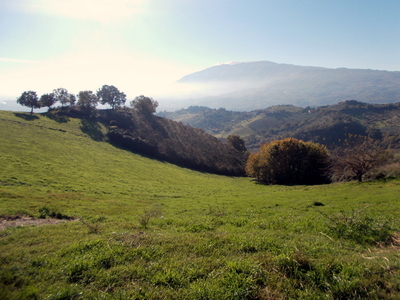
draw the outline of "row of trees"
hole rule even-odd
[[[62,107],[66,106],[70,106],[72,107],[77,106],[83,109],[94,109],[99,103],[105,105],[110,105],[113,110],[120,107],[124,106],[126,101],[126,97],[125,93],[121,92],[114,85],[104,85],[95,93],[89,90],[79,92],[76,96],[70,93],[64,88],[60,88],[54,89],[52,93],[44,94],[39,98],[35,91],[24,91],[19,98],[16,99],[18,104],[31,108],[31,114],[33,113],[33,109],[38,109],[44,107],[48,107],[49,109],[58,102],[60,103]],[[145,114],[150,114],[155,113],[156,109],[158,106],[158,102],[148,97],[141,95],[130,102],[130,106],[137,109]]]
[[[283,139],[262,145],[259,152],[255,154],[250,154],[247,161],[246,172],[249,176],[254,177],[259,181],[266,183],[289,184],[316,184],[325,183],[330,181],[349,180],[357,180],[361,182],[366,174],[376,167],[384,163],[388,158],[388,152],[382,148],[370,138],[360,136],[350,135],[345,146],[337,149],[331,155],[325,146],[317,143],[306,142],[292,138]]]

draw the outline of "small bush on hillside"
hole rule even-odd
[[[67,220],[73,219],[73,217],[65,215],[58,211],[52,210],[46,207],[42,207],[38,209],[39,214],[39,218],[45,219],[47,217],[58,219],[69,219]]]
[[[291,138],[288,138],[265,144],[261,147],[259,153],[250,155],[247,162],[246,169],[247,174],[258,179],[257,180],[265,183],[288,184],[319,184],[327,182],[326,169],[326,164],[329,157],[329,153],[325,146],[310,142],[306,142]]]
[[[141,215],[139,219],[139,223],[141,226],[142,227],[146,229],[151,219],[154,218],[161,216],[162,212],[161,213],[161,209],[155,208],[154,209],[147,211],[143,212],[145,213]]]

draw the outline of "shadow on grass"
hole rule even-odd
[[[28,121],[32,121],[40,118],[38,116],[25,113],[14,113],[15,116],[23,119]]]
[[[66,123],[70,121],[70,118],[66,115],[61,114],[57,112],[52,112],[50,111],[44,114],[44,115],[50,119],[59,123]]]
[[[94,140],[96,141],[100,141],[104,139],[104,135],[101,130],[101,127],[96,120],[92,120],[82,119],[80,128],[82,132],[86,134]]]

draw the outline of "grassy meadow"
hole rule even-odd
[[[400,233],[400,178],[393,178],[380,181],[358,183],[354,182],[316,186],[270,186],[257,184],[248,178],[227,177],[197,172],[128,152],[98,140],[107,130],[99,124],[85,120],[0,111],[0,216],[4,222],[19,216],[42,218],[56,217],[67,222],[43,226],[35,225],[8,227],[0,232],[0,299],[400,299],[400,248],[392,237]]]

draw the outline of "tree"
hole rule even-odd
[[[98,97],[91,91],[80,91],[78,95],[78,100],[77,105],[84,109],[92,109],[96,107],[98,103]]]
[[[383,164],[388,159],[388,152],[384,149],[374,140],[368,137],[356,135],[349,135],[349,139],[346,139],[344,147],[335,149],[331,161],[331,168],[332,178],[337,181],[348,180],[353,180],[355,179],[362,182],[364,176],[370,171],[376,167]]]
[[[69,94],[69,100],[70,106],[74,106],[76,102],[76,96],[73,94]]]
[[[119,107],[125,104],[126,100],[126,95],[122,92],[119,91],[115,86],[111,85],[111,86],[107,85],[103,85],[102,88],[97,91],[97,96],[101,103],[102,104],[109,104],[112,108],[114,111],[115,107]]]
[[[326,169],[329,154],[327,148],[320,144],[310,142],[306,142],[292,138],[288,138],[281,140],[275,141],[261,146],[259,153],[250,155],[247,162],[246,169],[247,174],[257,178],[257,180],[267,183],[288,184],[319,184],[327,182]]]
[[[36,108],[40,108],[41,106],[41,105],[38,99],[37,93],[33,91],[26,91],[22,93],[22,95],[18,98],[17,99],[17,103],[18,103],[23,106],[26,106],[31,108],[31,116],[33,113],[33,109]]]
[[[156,108],[158,107],[158,102],[149,97],[143,96],[145,95],[140,95],[130,102],[130,106],[136,109],[140,112],[146,115],[150,115],[156,112]]]
[[[246,152],[247,150],[244,140],[238,135],[230,135],[227,137],[227,141],[228,145],[229,145],[235,149],[240,152]]]
[[[247,159],[247,163],[245,169],[246,174],[257,179],[257,181],[262,181],[261,174],[262,176],[262,167],[259,160],[261,156],[262,155],[251,153]]]
[[[67,89],[63,88],[56,88],[58,89],[54,89],[53,92],[55,99],[61,103],[62,107],[69,104],[71,99],[71,94],[68,93]]]
[[[55,104],[56,100],[54,94],[52,93],[48,94],[44,94],[40,97],[40,101],[41,107],[48,107],[50,111],[50,107]]]

